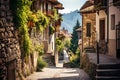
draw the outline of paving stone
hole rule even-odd
[[[44,68],[42,72],[36,72],[33,74],[27,77],[27,80],[90,80],[88,74],[83,71],[83,70],[76,68],[63,68],[62,65],[64,64],[60,63],[56,66],[58,67],[54,67]]]

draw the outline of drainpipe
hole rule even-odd
[[[109,41],[109,0],[107,0],[107,45]]]
[[[109,37],[109,0],[107,0],[107,43],[106,48],[107,46],[106,50],[107,48],[106,52],[108,53],[108,49]]]

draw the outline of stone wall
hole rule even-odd
[[[96,22],[96,14],[91,12],[92,13],[83,13],[82,15],[83,23],[82,28],[83,26],[82,30],[83,30],[82,34],[83,40],[83,49],[87,47],[91,46],[95,47],[96,33],[96,24],[95,26]],[[87,30],[86,25],[87,23],[91,23],[91,37],[87,37],[86,34],[87,34]]]
[[[91,61],[90,57],[89,57],[88,53],[83,52],[81,55],[80,60],[81,58],[80,63],[80,68],[84,70],[86,72],[87,72],[90,77],[90,80],[96,80],[95,75],[96,77],[96,71],[97,65]]]
[[[34,51],[31,50],[32,55],[31,53],[28,57],[26,62],[25,57],[22,56],[25,54],[23,54],[20,42],[21,41],[18,32],[19,34],[18,29],[15,28],[15,25],[13,21],[13,17],[14,17],[11,9],[10,8],[10,0],[0,0],[0,80],[24,80],[24,77],[28,76],[30,74],[36,70],[37,66],[38,52]],[[45,41],[47,41],[48,43],[49,37],[48,33],[48,29],[44,30],[46,31],[44,35],[38,32],[38,34],[34,28],[32,28],[30,33],[30,37],[32,41],[33,50],[36,45],[39,45],[44,42],[42,42],[45,37]],[[47,43],[46,45],[48,45]],[[48,46],[47,47],[48,49]]]
[[[116,58],[117,54],[116,56],[116,40],[114,39],[109,39],[108,50],[108,55],[112,56],[112,57]]]
[[[20,67],[19,68],[21,60],[20,59],[20,52],[18,38],[17,30],[14,29],[14,26],[12,13],[10,9],[9,2],[11,1],[7,0],[0,0],[0,80],[14,80],[18,75],[18,74]],[[16,75],[12,75],[12,76],[9,74],[14,73]],[[14,71],[10,72],[12,70]],[[9,73],[7,72],[9,71]],[[9,67],[10,66],[12,67]]]

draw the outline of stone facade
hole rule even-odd
[[[29,75],[31,73],[36,70],[38,54],[37,52],[33,52],[33,54],[31,54],[28,58],[28,62],[26,62],[22,56],[22,55],[19,42],[20,40],[20,38],[18,36],[18,31],[19,30],[15,29],[13,19],[12,10],[10,8],[10,0],[0,0],[0,80],[23,80],[25,76]],[[40,34],[38,34],[34,35],[35,30],[32,30],[31,34],[31,38],[33,46],[34,46],[39,43],[40,43],[41,39]]]
[[[11,7],[10,9],[10,4],[12,0],[0,0],[0,80],[24,80],[24,76],[25,77],[29,75],[33,72],[36,71],[37,66],[38,52],[34,51],[31,51],[32,55],[31,53],[26,60],[24,56],[24,53],[22,52],[21,41],[19,34],[18,29],[15,28],[15,25],[13,21],[14,17],[12,11]],[[49,49],[48,48],[50,43],[49,42],[50,37],[49,32],[49,26],[41,33],[37,32],[33,27],[30,31],[30,33],[29,35],[32,41],[32,46],[34,47],[43,43],[45,45],[44,47],[46,54]],[[55,40],[55,36],[54,35],[53,41]],[[54,44],[50,46],[55,46],[55,42]],[[54,59],[53,56],[52,58]],[[42,42],[46,42],[44,43]],[[54,47],[53,49],[55,49]]]
[[[19,72],[20,66],[19,68],[21,60],[20,59],[20,51],[18,37],[17,30],[14,29],[14,25],[13,20],[12,11],[10,10],[9,1],[11,0],[0,0],[0,80],[15,80],[15,78],[17,78]],[[14,75],[11,75],[12,74]]]
[[[96,18],[95,13],[84,13],[83,15],[82,13],[83,21],[83,25],[82,23],[83,30],[82,28],[83,32],[82,36],[83,38],[83,49],[86,47],[92,46],[95,47],[96,33],[96,28],[95,23],[96,23],[95,19],[96,21],[95,16]],[[91,24],[91,36],[89,37],[86,36],[87,32],[86,24],[90,22]]]
[[[90,1],[86,1],[86,2],[82,7],[80,10],[80,12],[82,15],[82,52],[85,48],[89,47],[91,47],[95,48],[96,44],[96,14],[94,10],[94,4]]]

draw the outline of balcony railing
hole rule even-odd
[[[116,6],[120,6],[120,0],[113,0],[113,5]]]

